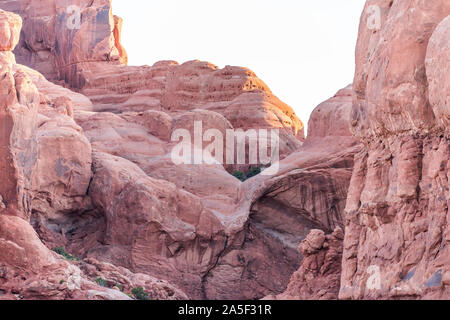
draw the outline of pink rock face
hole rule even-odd
[[[100,287],[88,278],[79,268],[64,260],[44,246],[29,223],[21,218],[1,214],[0,219],[0,300],[21,300],[25,299],[34,300],[74,299],[109,300],[128,300],[128,296],[119,291]]]
[[[0,139],[0,171],[2,175],[2,182],[0,186],[0,195],[2,199],[1,214],[7,214],[24,217],[28,217],[31,211],[30,205],[31,197],[29,191],[31,187],[32,171],[36,161],[36,144],[34,138],[37,121],[37,111],[39,104],[39,96],[36,88],[31,82],[30,78],[22,72],[13,73],[13,67],[15,63],[14,55],[9,50],[13,49],[20,32],[17,28],[20,23],[20,17],[14,14],[0,11],[0,16],[3,26],[2,33],[11,35],[1,39],[1,47],[7,51],[0,51],[1,74],[0,89],[1,94],[0,125],[2,132]]]
[[[177,190],[176,186],[166,181],[149,178],[140,168],[126,160],[105,154],[95,154],[94,168],[95,174],[90,190],[94,204],[103,210],[107,214],[106,247],[101,249],[103,257],[108,257],[112,261],[136,270],[147,271],[151,269],[158,274],[167,278],[176,279],[189,278],[184,280],[191,284],[190,294],[196,293],[194,275],[201,275],[213,262],[214,257],[218,254],[225,243],[225,236],[221,234],[222,228],[221,221],[210,211],[203,207],[200,199],[184,191]],[[209,247],[209,250],[202,249],[201,243],[222,243],[222,246]],[[202,282],[198,279],[198,286]]]
[[[170,284],[164,281],[157,279],[145,274],[134,273],[122,267],[118,267],[108,263],[99,261],[95,259],[91,258],[78,263],[80,268],[84,274],[94,281],[98,281],[102,279],[105,285],[113,288],[117,291],[121,291],[131,293],[134,288],[142,287],[145,292],[147,293],[150,300],[187,300],[186,294]],[[89,294],[94,297],[98,296],[99,299],[109,299],[108,295],[101,291],[96,291]]]
[[[95,111],[118,113],[129,112],[145,112],[149,110],[163,111],[169,113],[199,109],[204,109],[220,113],[228,119],[235,129],[280,129],[281,147],[281,159],[300,148],[304,139],[303,123],[297,117],[292,109],[273,95],[267,85],[247,68],[227,66],[221,69],[208,62],[190,61],[181,65],[172,61],[157,62],[153,66],[129,67],[125,65],[127,61],[126,53],[120,42],[122,19],[112,15],[111,0],[93,1],[67,1],[63,3],[55,0],[40,2],[26,0],[0,1],[2,8],[19,13],[24,20],[23,36],[15,51],[18,61],[44,74],[46,78],[56,83],[61,83],[89,97],[93,103]]]
[[[182,291],[166,282],[160,281],[145,274],[135,274],[124,268],[115,267],[105,263],[101,263],[93,259],[86,259],[85,261],[73,262],[64,261],[61,257],[44,246],[31,226],[28,222],[18,217],[4,215],[0,215],[0,300],[17,300],[30,299],[34,300],[63,299],[90,300],[129,300],[130,298],[121,291],[131,293],[132,289],[141,286],[149,295],[151,299],[166,300],[183,299],[187,297]],[[101,286],[96,283],[101,278],[105,283]]]
[[[38,119],[38,128],[36,132],[37,152],[37,160],[33,180],[33,210],[49,216],[63,212],[67,213],[80,210],[86,206],[86,195],[91,178],[92,152],[91,145],[81,129],[70,116],[72,107],[70,100],[64,101],[56,99],[53,103],[40,105],[40,115]]]
[[[88,80],[78,90],[91,99],[97,112],[109,112],[117,114],[128,112],[135,112],[140,113],[152,110],[166,113],[176,119],[178,114],[190,111],[201,110],[218,113],[231,123],[232,128],[245,130],[254,129],[278,129],[280,137],[280,155],[281,159],[300,148],[304,139],[303,123],[297,118],[292,108],[280,101],[260,79],[248,69],[229,66],[221,69],[209,63],[198,61],[191,61],[180,65],[174,62],[159,62],[151,67],[132,67],[111,65],[106,63],[83,65],[83,77]],[[190,130],[194,123],[188,123],[184,129]]]
[[[19,13],[24,20],[21,40],[15,51],[18,62],[29,66],[43,73],[48,80],[69,80],[77,77],[79,63],[86,62],[97,62],[106,61],[117,64],[127,62],[126,54],[119,42],[121,25],[121,20],[112,15],[110,0],[103,0],[91,1],[85,0],[64,2],[53,0],[43,1],[21,0],[8,1],[0,2],[2,9]]]
[[[308,125],[308,138],[321,138],[329,136],[351,136],[350,127],[350,122],[352,106],[352,87],[351,85],[337,92],[335,96],[321,104],[312,112]]]
[[[320,229],[330,233],[336,226],[343,226],[343,214],[352,170],[354,154],[359,151],[360,147],[351,136],[339,136],[340,132],[329,132],[330,136],[308,138],[302,148],[282,161],[278,174],[272,177],[256,176],[242,185],[241,195],[250,200],[250,214],[248,218],[248,226],[233,239],[229,239],[230,246],[224,251],[215,268],[210,271],[206,278],[205,285],[207,297],[217,299],[223,298],[230,299],[237,298],[232,292],[240,292],[242,297],[262,297],[272,294],[278,295],[284,292],[293,273],[298,270],[304,258],[303,253],[298,252],[298,247],[312,229]],[[334,264],[338,267],[333,273],[335,280],[340,278],[340,257],[338,255]],[[339,287],[339,280],[332,285],[334,294],[329,296],[321,292],[324,296],[336,298]],[[317,283],[319,291],[328,288],[324,281]],[[346,108],[351,109],[351,97],[347,95]],[[325,112],[335,113],[331,108]],[[314,113],[311,118],[319,118]]]
[[[437,27],[429,41],[427,52],[426,61],[427,78],[429,85],[429,99],[439,126],[440,124],[448,132],[450,125],[450,75],[448,71],[450,68],[450,16],[447,16]]]
[[[310,137],[304,141],[302,124],[291,108],[276,98],[264,82],[248,69],[228,66],[221,69],[207,62],[193,61],[180,65],[171,61],[160,62],[150,67],[125,67],[126,54],[120,43],[121,19],[112,15],[110,1],[68,1],[79,6],[83,18],[79,27],[66,29],[77,18],[57,1],[4,0],[0,5],[20,13],[24,20],[23,36],[15,52],[19,60],[45,74],[50,80],[64,84],[78,93],[49,82],[39,72],[16,64],[12,52],[0,52],[3,77],[4,102],[0,114],[3,131],[0,137],[1,169],[7,183],[0,186],[0,212],[15,217],[4,222],[18,228],[0,230],[0,239],[6,239],[4,252],[0,251],[0,267],[11,268],[7,257],[33,255],[41,257],[34,267],[40,279],[37,285],[27,281],[20,283],[17,278],[3,277],[4,296],[11,299],[17,292],[25,298],[92,299],[123,299],[119,284],[128,293],[134,286],[141,286],[155,299],[203,298],[212,299],[253,299],[284,293],[293,273],[298,269],[284,297],[311,298],[333,299],[337,298],[342,234],[325,235],[344,226],[344,212],[355,154],[359,163],[352,180],[358,181],[367,173],[373,186],[364,191],[361,202],[383,191],[384,176],[376,171],[381,152],[369,157],[348,131],[352,105],[351,88],[347,87],[315,109],[310,119]],[[175,165],[171,158],[173,131],[182,128],[193,134],[194,122],[202,120],[204,130],[214,128],[223,133],[228,129],[280,129],[282,160],[276,176],[259,175],[243,183],[226,172],[235,169],[217,163],[197,165]],[[404,199],[415,194],[418,171],[428,169],[429,177],[424,186],[436,184],[436,171],[442,170],[439,160],[445,152],[445,143],[432,141],[422,145],[406,137],[401,142],[393,141],[392,148],[398,148],[399,161],[410,165],[399,168],[398,194]],[[85,260],[68,263],[47,249],[63,247]],[[429,150],[429,166],[416,168],[418,151]],[[355,202],[362,185],[353,182],[348,208]],[[109,288],[102,288],[92,282],[102,278]],[[366,158],[370,158],[375,169],[367,169]],[[51,284],[41,290],[36,290],[45,280]],[[24,232],[26,243],[15,240]],[[18,245],[10,249],[8,240]],[[357,234],[349,226],[350,236]]]
[[[341,228],[336,228],[332,234],[327,235],[321,230],[312,230],[306,238],[300,245],[299,249],[304,256],[302,263],[298,271],[293,275],[285,292],[277,296],[269,296],[265,299],[272,300],[337,300],[340,286],[341,267],[342,255],[342,245],[344,234]]]
[[[353,112],[355,133],[362,136],[400,134],[409,131],[418,132],[430,130],[436,125],[435,115],[428,99],[427,90],[428,86],[425,61],[429,39],[439,23],[448,15],[450,4],[447,0],[440,0],[431,2],[411,1],[383,1],[368,1],[361,21],[360,32],[357,47],[357,67],[354,81],[355,99],[355,107]],[[371,11],[367,9],[372,5],[378,5],[381,13],[380,31],[370,28],[367,19],[371,18]]]
[[[17,15],[6,11],[0,10],[0,14],[1,18],[0,23],[0,51],[12,51],[16,46],[19,40],[21,27],[22,27],[22,19]]]
[[[87,192],[91,177],[91,147],[81,128],[72,120],[74,104],[88,108],[91,102],[85,97],[50,83],[34,70],[16,64],[14,55],[9,51],[0,51],[0,68],[2,75],[0,86],[2,100],[0,112],[0,170],[2,182],[0,186],[0,299],[130,299],[121,291],[102,287],[76,266],[50,250],[41,240],[54,245],[68,242],[60,232],[55,232],[55,226],[61,229],[65,226],[57,223],[66,220],[72,223],[71,227],[77,228],[73,215],[80,211],[89,211],[91,207]],[[131,291],[133,285],[142,286],[148,290],[151,297],[165,299],[176,299],[185,297],[184,293],[167,283],[159,282],[150,277],[136,274],[124,269],[117,269],[114,274],[127,284],[126,290]],[[16,28],[20,17],[0,10],[0,19],[5,27],[10,26],[10,30],[1,30],[5,34],[10,34],[10,44],[2,43],[2,47],[12,51],[20,29]],[[40,239],[30,223],[30,219],[40,234],[49,235]],[[87,262],[79,263],[84,266],[91,265]],[[41,93],[35,86],[42,88]],[[87,236],[87,241],[93,236]]]
[[[357,67],[354,88],[353,130],[364,141],[364,150],[355,157],[355,166],[346,204],[346,223],[340,295],[341,299],[389,299],[450,298],[450,289],[444,279],[449,270],[449,178],[450,147],[447,122],[448,110],[448,44],[448,15],[450,11],[450,1],[437,1],[429,2],[406,0],[390,2],[390,7],[387,1],[368,1],[367,5],[379,5],[381,9],[381,23],[378,31],[367,29],[367,11],[363,12],[357,49]]]
[[[59,239],[48,229],[52,224],[45,220],[37,225],[40,236],[49,244],[61,241],[77,255],[93,257],[168,280],[181,288],[192,298],[229,299],[243,298],[247,299],[260,298],[272,293],[281,293],[285,288],[292,273],[297,269],[302,257],[296,248],[311,227],[331,230],[337,225],[342,225],[342,215],[351,174],[352,156],[359,148],[351,137],[339,136],[339,131],[328,137],[317,138],[317,143],[306,143],[307,147],[283,161],[281,171],[277,177],[260,177],[243,185],[218,165],[174,165],[168,154],[172,145],[166,140],[172,130],[179,128],[193,129],[193,120],[202,120],[205,128],[220,128],[224,131],[232,126],[221,114],[205,110],[174,113],[174,118],[162,111],[130,112],[115,114],[104,112],[78,112],[76,117],[96,151],[94,165],[94,177],[88,191],[94,206],[105,218],[85,217],[101,231],[95,232],[82,223],[59,219],[63,225],[79,227],[73,235],[67,234],[62,227],[63,239]],[[319,147],[334,146],[325,152]],[[152,213],[145,208],[154,208]],[[103,234],[102,224],[106,224]]]

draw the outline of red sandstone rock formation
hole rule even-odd
[[[338,226],[332,234],[327,235],[321,230],[312,230],[299,246],[300,251],[304,257],[300,268],[292,277],[286,291],[278,296],[270,296],[265,299],[290,300],[338,300],[340,285],[342,254],[342,245],[344,237],[343,230]]]
[[[364,150],[355,157],[355,165],[346,208],[346,222],[340,299],[387,299],[450,298],[448,275],[450,271],[449,218],[449,146],[448,106],[449,26],[450,2],[446,0],[428,1],[405,0],[401,1],[380,1],[367,1],[366,9],[369,5],[378,5],[381,9],[381,27],[378,31],[367,27],[367,10],[362,16],[356,56],[357,65],[354,84],[353,132],[364,142]]]
[[[5,0],[1,2],[2,9],[20,14],[24,22],[21,39],[15,51],[18,62],[29,66],[39,71],[49,80],[71,80],[77,76],[79,65],[85,63],[89,64],[106,62],[110,64],[118,64],[127,62],[126,54],[120,43],[121,19],[113,16],[110,5],[110,0],[97,0],[93,1],[77,0],[63,2],[59,1]]]
[[[353,164],[353,156],[361,149],[348,131],[328,131],[325,136],[309,136],[300,151],[292,154],[282,161],[278,175],[270,177],[258,176],[243,183],[241,192],[247,200],[244,205],[250,205],[250,212],[244,229],[234,238],[229,238],[229,247],[224,250],[215,268],[210,271],[206,278],[205,289],[208,297],[217,299],[222,298],[232,299],[237,297],[232,292],[240,292],[242,297],[263,297],[269,294],[279,294],[284,292],[290,278],[302,262],[303,256],[297,249],[300,242],[305,239],[311,229],[320,229],[331,233],[336,227],[343,226],[343,215]],[[349,114],[351,107],[351,96],[346,94],[346,98],[331,98],[327,104],[335,106],[323,111],[320,106],[312,113],[311,120],[319,118],[319,112],[334,114],[336,109],[340,109],[340,115]],[[336,128],[348,126],[348,117],[327,114],[325,118],[337,118]],[[333,272],[334,278],[339,278],[340,271],[338,267]],[[334,293],[340,288],[335,286]]]
[[[230,67],[219,69],[210,63],[193,61],[180,65],[169,60],[149,67],[127,67],[125,51],[120,44],[121,19],[112,15],[110,0],[74,1],[83,17],[80,28],[67,28],[73,16],[56,1],[1,0],[0,7],[22,14],[25,26],[16,53],[19,61],[43,73],[51,82],[35,70],[16,64],[12,51],[19,40],[20,17],[0,10],[0,53],[2,105],[0,112],[0,171],[4,182],[0,188],[0,298],[53,299],[126,299],[119,286],[127,292],[140,285],[155,299],[203,298],[212,299],[255,299],[270,295],[282,299],[337,299],[382,298],[446,298],[449,293],[448,211],[449,191],[448,38],[450,2],[443,0],[427,3],[414,0],[389,1],[371,0],[365,6],[378,5],[381,10],[381,30],[367,29],[367,15],[363,13],[357,50],[357,68],[353,88],[346,88],[316,108],[310,118],[308,138],[303,142],[303,126],[290,107],[279,101],[256,75],[246,68]],[[280,128],[282,161],[277,176],[259,175],[243,183],[231,176],[222,164],[174,165],[170,156],[173,130],[182,128],[192,132],[195,120],[202,120],[205,130]],[[47,249],[62,246],[83,261],[69,262]],[[109,288],[101,287],[93,282],[101,277]],[[346,226],[343,248],[340,227]],[[55,85],[60,82],[72,90]],[[342,275],[339,267],[342,254]]]
[[[351,85],[337,92],[335,96],[319,105],[313,112],[308,123],[308,138],[321,138],[329,136],[343,136],[345,137],[352,136],[349,125],[351,117],[352,103],[352,87]]]
[[[107,111],[115,113],[134,112],[144,112],[151,110],[163,111],[167,113],[181,112],[200,108],[220,113],[228,119],[235,129],[251,129],[274,128],[280,129],[281,147],[281,159],[299,149],[304,139],[303,124],[296,116],[293,110],[274,96],[266,84],[251,71],[245,68],[228,66],[221,69],[210,63],[197,61],[191,61],[180,65],[172,61],[158,62],[152,66],[134,67],[124,65],[127,60],[125,51],[120,43],[120,33],[122,20],[112,15],[111,0],[92,1],[84,0],[74,0],[63,3],[55,0],[43,1],[19,0],[2,0],[0,4],[3,9],[13,11],[20,14],[24,20],[23,36],[15,52],[19,62],[39,71],[48,79],[54,82],[60,82],[90,98],[93,103],[95,111]],[[83,18],[78,21],[78,13]],[[75,113],[80,109],[76,106]]]
[[[69,34],[80,42],[71,52],[64,31],[53,39],[50,32],[39,35],[35,30],[53,30],[62,22],[52,16],[64,17],[63,7],[45,7],[26,1],[4,1],[4,6],[22,14],[25,20],[24,36],[16,52],[21,60],[43,72],[54,82],[63,80],[90,98],[48,82],[40,73],[13,62],[12,70],[34,89],[26,97],[34,102],[34,127],[27,142],[35,147],[26,148],[34,158],[26,183],[27,208],[18,207],[16,211],[31,223],[42,241],[49,248],[62,246],[75,255],[89,258],[74,264],[67,263],[90,287],[78,286],[83,298],[112,299],[121,297],[119,292],[100,289],[90,282],[101,276],[111,287],[118,283],[127,290],[140,284],[156,299],[174,299],[186,296],[170,284],[156,281],[151,276],[166,279],[182,287],[191,298],[259,298],[284,291],[290,277],[302,258],[295,249],[311,228],[329,230],[343,223],[342,216],[353,156],[358,148],[345,130],[337,129],[348,124],[349,95],[335,103],[343,113],[336,114],[332,107],[322,112],[335,119],[337,127],[310,139],[304,148],[283,162],[280,175],[276,177],[259,177],[244,184],[229,174],[222,165],[174,165],[170,157],[172,132],[180,128],[192,131],[194,121],[202,121],[204,129],[215,128],[224,133],[226,129],[281,128],[281,150],[283,157],[302,146],[302,125],[291,109],[276,98],[262,81],[247,69],[230,67],[220,70],[211,64],[194,61],[179,66],[175,63],[161,62],[152,67],[127,67],[100,57],[102,52],[113,52],[119,48],[118,35],[121,22],[116,18],[114,46],[103,26],[98,34],[109,38],[87,51],[83,41],[91,42],[93,37],[81,37],[96,25],[92,17],[104,13],[111,17],[109,2],[92,3],[92,7],[83,7],[84,25]],[[4,285],[6,298],[17,291],[25,297],[45,297],[23,295],[28,289],[25,285],[19,289]],[[54,298],[80,298],[66,293],[53,286]],[[330,144],[334,146],[324,153],[317,146]],[[36,245],[55,257],[35,238]],[[23,163],[17,163],[16,170],[28,169]],[[122,266],[144,274],[138,275],[126,270]],[[5,192],[5,204],[11,200]],[[40,36],[50,37],[43,42]]]
[[[77,266],[51,251],[43,244],[29,222],[36,215],[45,214],[46,219],[51,220],[61,214],[72,214],[78,210],[85,210],[90,206],[86,195],[91,175],[91,149],[89,143],[71,117],[72,113],[72,100],[80,102],[79,96],[49,83],[34,71],[17,64],[11,51],[18,41],[21,23],[20,16],[0,10],[1,31],[0,44],[0,61],[2,76],[0,122],[1,126],[0,145],[1,154],[0,163],[1,180],[0,193],[0,299],[130,299],[119,290],[100,287]],[[166,299],[186,297],[179,290],[166,283],[157,281],[147,276],[136,275],[124,269],[120,269],[115,273],[122,276],[120,283],[127,284],[126,290],[132,290],[131,285],[140,285],[150,291],[152,297]],[[37,82],[51,93],[47,96],[37,90],[32,78],[37,78]],[[91,265],[87,262],[79,263],[86,267]]]
[[[194,61],[179,65],[173,62],[160,62],[151,67],[128,67],[120,64],[125,58],[119,39],[121,21],[116,17],[114,24],[109,1],[76,1],[83,16],[80,28],[65,28],[65,23],[72,22],[64,7],[27,1],[3,1],[4,8],[21,13],[24,19],[23,37],[16,52],[20,61],[42,72],[54,82],[62,81],[88,97],[65,92],[60,87],[52,86],[31,70],[24,71],[34,78],[38,87],[51,100],[40,99],[50,106],[43,111],[40,146],[43,160],[37,175],[36,191],[33,195],[32,224],[48,247],[62,245],[80,255],[97,257],[136,270],[164,277],[183,286],[192,297],[213,297],[250,298],[261,297],[271,292],[282,292],[292,269],[284,271],[283,279],[268,279],[269,270],[262,273],[268,282],[256,290],[237,291],[232,288],[214,290],[214,281],[226,283],[228,278],[251,277],[246,266],[254,262],[265,263],[266,258],[260,255],[252,258],[229,275],[216,268],[222,255],[244,246],[249,210],[254,200],[253,193],[263,193],[263,189],[242,191],[241,182],[229,175],[222,165],[175,166],[170,159],[170,134],[177,128],[192,130],[194,120],[203,120],[204,128],[241,129],[281,128],[281,158],[300,148],[303,140],[303,125],[290,108],[275,97],[264,83],[251,70],[235,67],[220,69],[209,63]],[[311,218],[320,221],[328,205],[336,210],[332,225],[340,219],[341,202],[345,195],[339,194],[338,199],[324,204],[318,211],[308,202]],[[53,143],[60,145],[60,152],[46,155]],[[321,182],[331,179],[332,174],[318,173]],[[338,188],[344,190],[349,176],[347,172]],[[123,221],[130,221],[128,237],[123,228]],[[325,193],[335,192],[334,181],[330,183]],[[308,228],[314,224],[300,219],[298,223]],[[70,118],[72,110],[77,122],[83,129],[78,128]],[[63,136],[67,133],[67,138],[52,141],[53,137]],[[137,212],[142,212],[143,216],[130,220]],[[298,257],[290,260],[296,269]],[[94,162],[90,156],[90,146],[94,150]],[[149,206],[154,208],[154,213],[145,213]],[[86,170],[92,161],[93,172]],[[81,152],[71,152],[76,145]],[[255,280],[249,280],[250,287],[255,285]],[[351,160],[338,164],[351,165]],[[296,204],[298,215],[302,205]],[[303,239],[294,235],[294,242]],[[130,211],[131,200],[136,207]],[[50,168],[59,168],[55,174]],[[276,245],[284,248],[285,242]],[[90,140],[87,144],[84,135]]]

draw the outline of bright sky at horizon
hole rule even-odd
[[[129,65],[151,65],[160,60],[175,60],[181,63],[196,59],[210,62],[220,67],[228,65],[243,66],[253,70],[271,89],[279,98],[294,108],[299,118],[306,124],[313,109],[320,103],[331,97],[339,90],[352,82],[354,70],[354,54],[360,17],[366,0],[245,0],[223,0],[113,0],[113,13],[124,18],[122,43],[129,54]]]

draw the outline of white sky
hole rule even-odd
[[[264,81],[279,98],[294,108],[298,116],[306,125],[311,112],[318,104],[332,96],[340,89],[352,82],[354,70],[354,54],[360,17],[366,0],[132,0],[113,0],[113,13],[124,18],[122,42],[128,53],[130,65],[150,65],[161,60],[175,60],[180,63],[196,59],[210,62],[220,67],[227,65],[244,66],[252,70]]]

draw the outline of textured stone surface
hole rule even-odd
[[[447,0],[427,1],[401,1],[371,0],[366,2],[366,7],[362,17],[356,51],[356,72],[353,86],[355,95],[353,115],[354,119],[355,133],[363,136],[401,134],[409,131],[416,132],[427,132],[436,125],[436,116],[428,99],[428,85],[425,61],[429,40],[437,26],[449,13],[450,4]],[[372,5],[378,5],[381,9],[381,26],[380,30],[368,28],[367,20],[371,15],[367,8]]]
[[[366,13],[362,17],[357,50],[357,68],[354,85],[353,131],[364,141],[364,150],[357,155],[346,207],[346,222],[340,298],[345,299],[428,299],[449,298],[449,286],[441,279],[448,272],[450,255],[449,248],[449,150],[450,146],[446,114],[449,110],[447,82],[448,48],[448,18],[444,20],[450,12],[450,2],[445,0],[428,2],[414,0],[393,1],[389,7],[387,1],[368,1],[366,6],[377,4],[383,7],[381,30],[375,31],[366,29]]]
[[[308,138],[320,138],[328,136],[352,136],[350,129],[352,105],[352,86],[350,85],[345,88],[337,92],[335,96],[321,104],[312,112],[308,125]]]
[[[304,139],[303,123],[297,117],[291,107],[279,100],[270,90],[267,85],[250,70],[242,67],[227,66],[221,69],[211,63],[199,61],[190,61],[180,65],[173,61],[160,61],[151,66],[134,67],[126,66],[127,58],[125,50],[120,43],[120,34],[123,23],[122,19],[112,14],[111,0],[90,1],[86,0],[71,0],[63,3],[55,0],[38,1],[20,0],[1,0],[0,8],[20,13],[24,21],[21,40],[15,51],[18,62],[37,70],[53,82],[63,84],[92,99],[94,111],[118,113],[131,112],[163,111],[169,113],[199,109],[214,111],[226,117],[235,129],[256,129],[275,128],[280,129],[281,149],[281,159],[299,149]],[[84,106],[75,105],[75,113],[80,109],[89,110]],[[76,27],[77,17],[77,7],[82,18]]]
[[[31,189],[32,171],[36,161],[36,151],[35,132],[37,125],[37,112],[39,105],[39,97],[38,92],[28,76],[22,72],[12,72],[15,61],[14,55],[10,52],[14,47],[20,32],[20,17],[0,10],[0,19],[3,25],[3,33],[10,36],[2,40],[2,47],[7,51],[0,51],[1,78],[0,83],[0,126],[1,130],[0,145],[0,169],[1,175],[0,193],[3,205],[0,214],[9,214],[24,217],[30,216],[31,210],[30,205],[31,195],[29,191]]]
[[[2,10],[0,10],[0,51],[12,51],[18,43],[20,36],[20,32],[22,25],[22,19],[17,15],[13,13]]]
[[[18,217],[5,215],[0,215],[0,300],[15,300],[30,299],[35,300],[46,299],[75,299],[79,300],[92,299],[126,300],[130,298],[119,291],[103,288],[88,280],[78,267],[64,260],[44,246],[31,226],[28,222]],[[90,296],[91,291],[97,291],[97,296]]]
[[[93,281],[101,279],[105,286],[120,291],[125,292],[132,295],[132,290],[135,288],[142,287],[145,292],[148,293],[148,298],[151,300],[186,300],[187,298],[186,294],[177,288],[167,282],[157,279],[145,274],[133,273],[129,270],[122,267],[118,267],[108,263],[99,261],[92,258],[88,258],[78,263],[79,267],[86,276]],[[110,301],[115,299],[106,299]]]
[[[2,9],[20,14],[24,20],[21,40],[15,51],[18,62],[29,66],[41,72],[49,80],[70,80],[79,78],[79,63],[107,62],[114,64],[124,63],[127,61],[126,54],[119,41],[121,25],[121,20],[113,17],[110,0],[98,0],[94,1],[84,0],[63,1],[49,0],[43,1],[21,0],[5,0],[0,3]]]
[[[127,297],[112,287],[120,283],[127,291],[134,286],[142,286],[155,298],[257,299],[265,297],[281,299],[398,299],[449,299],[449,169],[448,42],[450,3],[445,0],[368,0],[362,17],[356,53],[356,71],[353,86],[342,89],[336,95],[316,108],[310,118],[308,139],[303,138],[303,126],[290,107],[281,102],[259,78],[248,69],[228,66],[221,69],[207,62],[193,61],[182,64],[167,60],[145,67],[125,67],[126,54],[120,43],[121,19],[112,15],[110,1],[80,1],[84,19],[80,29],[54,34],[58,25],[67,22],[63,8],[36,2],[3,0],[0,7],[23,13],[25,34],[15,50],[20,60],[78,93],[46,81],[38,72],[16,64],[11,51],[17,41],[17,17],[0,11],[1,33],[1,100],[0,168],[6,183],[0,185],[0,276],[5,298],[66,298],[119,299]],[[242,183],[227,172],[236,168],[219,165],[175,165],[169,156],[174,145],[170,138],[176,128],[193,132],[194,122],[201,120],[207,130],[280,128],[282,161],[277,176],[258,175]],[[62,260],[43,245],[48,247],[63,246],[84,260],[74,264]],[[380,7],[380,29],[369,28],[370,13],[367,9],[374,4]],[[109,288],[101,288],[92,282],[97,276],[106,279]],[[35,270],[22,281],[23,270]],[[71,279],[64,287],[62,279]]]
[[[221,222],[213,213],[203,207],[200,199],[182,190],[177,190],[176,186],[166,181],[151,179],[139,167],[124,159],[104,154],[95,154],[94,169],[95,174],[90,190],[94,204],[105,211],[107,224],[105,243],[105,247],[90,249],[95,250],[105,259],[142,272],[151,270],[157,274],[184,283],[185,287],[190,289],[189,294],[197,294],[201,285],[201,275],[211,265],[226,242]]]
[[[88,98],[52,84],[37,72],[16,63],[14,55],[9,51],[0,51],[1,84],[0,135],[0,170],[2,182],[0,186],[0,299],[91,299],[126,300],[130,298],[120,291],[101,287],[85,274],[72,262],[67,261],[49,249],[68,242],[62,230],[67,225],[57,225],[61,221],[70,223],[69,228],[77,228],[77,212],[89,212],[91,205],[87,194],[91,176],[91,145],[81,129],[73,120],[73,104],[88,109],[92,105]],[[121,273],[128,285],[141,285],[151,292],[152,297],[164,299],[176,299],[185,297],[184,293],[165,283],[148,276],[138,275],[121,269],[116,273]],[[12,50],[18,38],[20,17],[0,10],[0,22],[11,29],[1,31],[9,36],[1,46],[6,50]],[[89,224],[89,214],[85,214],[84,219]],[[88,234],[85,244],[93,237]]]
[[[75,273],[86,281],[93,281],[96,275],[110,282],[118,281],[128,289],[135,285],[143,285],[155,298],[168,299],[184,297],[184,293],[167,284],[156,285],[149,274],[177,283],[191,298],[260,298],[272,293],[282,293],[293,271],[297,269],[302,257],[295,249],[311,228],[321,227],[327,230],[343,223],[341,214],[354,154],[358,148],[351,137],[339,137],[340,132],[328,132],[332,137],[318,137],[317,143],[306,143],[306,148],[286,159],[278,177],[259,177],[244,184],[227,173],[222,165],[174,166],[169,156],[172,145],[168,140],[174,129],[185,128],[192,132],[194,120],[203,120],[204,129],[218,128],[222,131],[234,127],[222,114],[205,108],[175,113],[153,110],[121,113],[95,112],[89,99],[47,82],[36,71],[15,64],[17,74],[29,79],[27,88],[34,88],[36,126],[31,140],[36,144],[35,165],[30,183],[31,221],[41,240],[49,247],[64,246],[75,255],[91,257]],[[118,291],[102,291],[95,287],[80,287],[80,295],[62,293],[55,287],[62,279],[57,278],[49,289],[58,298],[123,299]],[[98,262],[94,258],[147,274],[138,276],[122,268]],[[334,146],[325,153],[315,147],[329,144]],[[47,298],[45,291],[25,298]],[[281,226],[279,220],[291,224],[287,229]],[[45,255],[49,253],[36,238]],[[28,292],[26,285],[17,292]],[[295,185],[300,181],[305,181],[300,188]],[[30,85],[33,80],[40,91]],[[296,199],[308,195],[307,201]],[[81,126],[75,125],[72,115]],[[92,144],[94,160],[90,156]]]
[[[225,249],[215,268],[210,271],[206,278],[205,289],[208,297],[232,299],[237,298],[234,292],[241,292],[239,297],[254,297],[261,298],[271,294],[276,295],[284,292],[293,273],[298,270],[302,262],[303,254],[298,251],[298,246],[307,236],[312,229],[320,229],[329,233],[339,226],[343,226],[343,215],[353,164],[353,157],[361,148],[351,136],[340,136],[344,131],[339,130],[335,132],[329,130],[327,136],[307,138],[303,147],[282,161],[277,175],[267,177],[259,175],[243,183],[241,193],[246,200],[243,208],[250,211],[245,228],[237,233],[234,239],[229,239],[229,247]],[[351,108],[351,96],[346,95],[345,108]],[[330,108],[324,112],[331,112],[323,118],[332,118],[336,109]],[[337,281],[332,286],[335,298],[339,289]],[[333,272],[334,278],[339,278],[339,268]],[[311,119],[321,118],[316,114],[319,108],[312,114]],[[340,264],[339,257],[336,257],[335,266]],[[345,114],[350,110],[341,110]]]
[[[312,230],[305,240],[300,244],[299,249],[304,256],[301,266],[297,272],[293,275],[285,292],[277,296],[269,296],[265,299],[288,300],[337,300],[340,286],[342,255],[342,244],[344,236],[343,230],[337,227],[332,234],[327,235],[321,230]]]
[[[427,51],[426,62],[427,79],[429,84],[429,99],[438,123],[438,125],[443,126],[447,133],[449,132],[450,124],[450,74],[448,71],[450,68],[450,16],[447,16],[437,27],[430,39]]]
[[[97,288],[99,292],[103,292],[116,299],[128,297],[120,293],[116,294],[100,288],[82,277],[79,269],[57,257],[55,253],[51,253],[40,240],[28,221],[32,212],[35,183],[35,174],[39,169],[39,160],[45,160],[39,157],[40,151],[37,138],[38,126],[38,110],[40,106],[40,96],[38,91],[29,76],[15,64],[14,55],[7,51],[2,51],[0,55],[2,79],[0,84],[1,98],[0,123],[1,127],[0,144],[1,156],[0,161],[1,183],[0,194],[0,299],[81,299],[86,298],[86,292],[91,289]],[[11,26],[9,31],[3,30],[5,34],[9,33],[10,46],[3,46],[8,50],[13,49],[19,30],[16,25],[19,20],[17,16],[0,11],[0,19],[5,26]]]
[[[329,132],[330,136],[313,138],[315,142],[306,142],[303,148],[282,161],[278,176],[260,176],[243,184],[227,173],[221,165],[174,165],[168,154],[173,144],[166,140],[172,130],[186,128],[192,132],[194,120],[202,120],[205,128],[217,128],[222,131],[233,127],[223,116],[212,111],[196,110],[177,113],[173,117],[162,111],[128,112],[117,114],[105,112],[79,112],[76,117],[95,150],[94,177],[89,190],[96,211],[104,214],[104,221],[93,218],[98,223],[106,223],[106,229],[90,236],[91,240],[80,240],[89,229],[81,225],[74,236],[66,235],[67,245],[74,252],[166,279],[180,287],[192,298],[231,299],[244,298],[248,299],[261,298],[269,294],[283,292],[292,274],[298,267],[302,257],[296,249],[312,227],[332,231],[336,225],[343,225],[342,215],[353,162],[353,155],[360,149],[351,136],[340,136],[341,131]],[[145,208],[153,208],[151,213]]]

